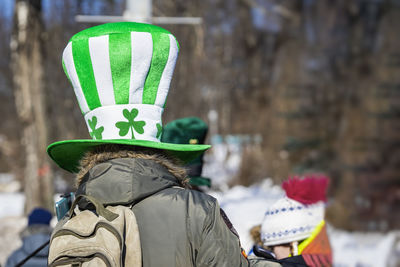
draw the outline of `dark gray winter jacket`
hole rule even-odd
[[[150,160],[127,158],[121,158],[98,164],[89,171],[78,190],[76,195],[83,194],[93,196],[105,204],[113,205],[135,203],[133,208],[139,228],[142,254],[143,267],[175,266],[179,267],[202,266],[234,267],[249,266],[247,259],[242,255],[238,237],[230,230],[221,215],[219,206],[216,200],[212,197],[203,193],[179,187],[178,180],[162,166]],[[80,206],[86,204],[81,202]]]

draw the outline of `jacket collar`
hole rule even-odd
[[[94,197],[102,203],[106,205],[123,205],[136,203],[143,199],[164,189],[174,186],[180,186],[176,177],[169,173],[167,169],[161,165],[151,160],[132,158],[119,158],[113,159],[95,166],[87,173],[77,191],[77,195],[84,194]],[[80,202],[80,207],[83,208]]]

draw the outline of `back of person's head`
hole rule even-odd
[[[47,210],[43,208],[34,208],[28,216],[28,226],[37,225],[49,225],[52,218],[52,214]]]

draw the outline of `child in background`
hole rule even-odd
[[[328,237],[326,231],[326,227],[324,219],[324,214],[326,198],[326,192],[329,182],[328,177],[308,176],[302,179],[298,177],[291,178],[283,183],[282,186],[286,193],[285,197],[280,199],[267,209],[265,216],[260,229],[260,239],[253,248],[253,252],[256,256],[261,257],[269,261],[279,262],[283,266],[332,266],[332,253]],[[253,238],[256,236],[257,228],[252,228]]]

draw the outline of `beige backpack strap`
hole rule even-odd
[[[96,213],[100,215],[106,219],[111,222],[112,221],[118,217],[118,214],[112,212],[104,207],[104,205],[99,202],[94,198],[90,196],[81,194],[83,195],[81,195],[77,196],[72,205],[68,215],[70,219],[75,213],[74,211],[76,206],[81,199],[85,199],[94,205],[96,210]]]
[[[113,212],[120,214],[124,219],[125,224],[124,227],[125,233],[124,231],[125,252],[124,259],[123,259],[125,267],[132,266],[142,266],[142,256],[139,230],[137,222],[135,215],[131,209],[133,205],[128,206],[110,206],[106,207]]]

